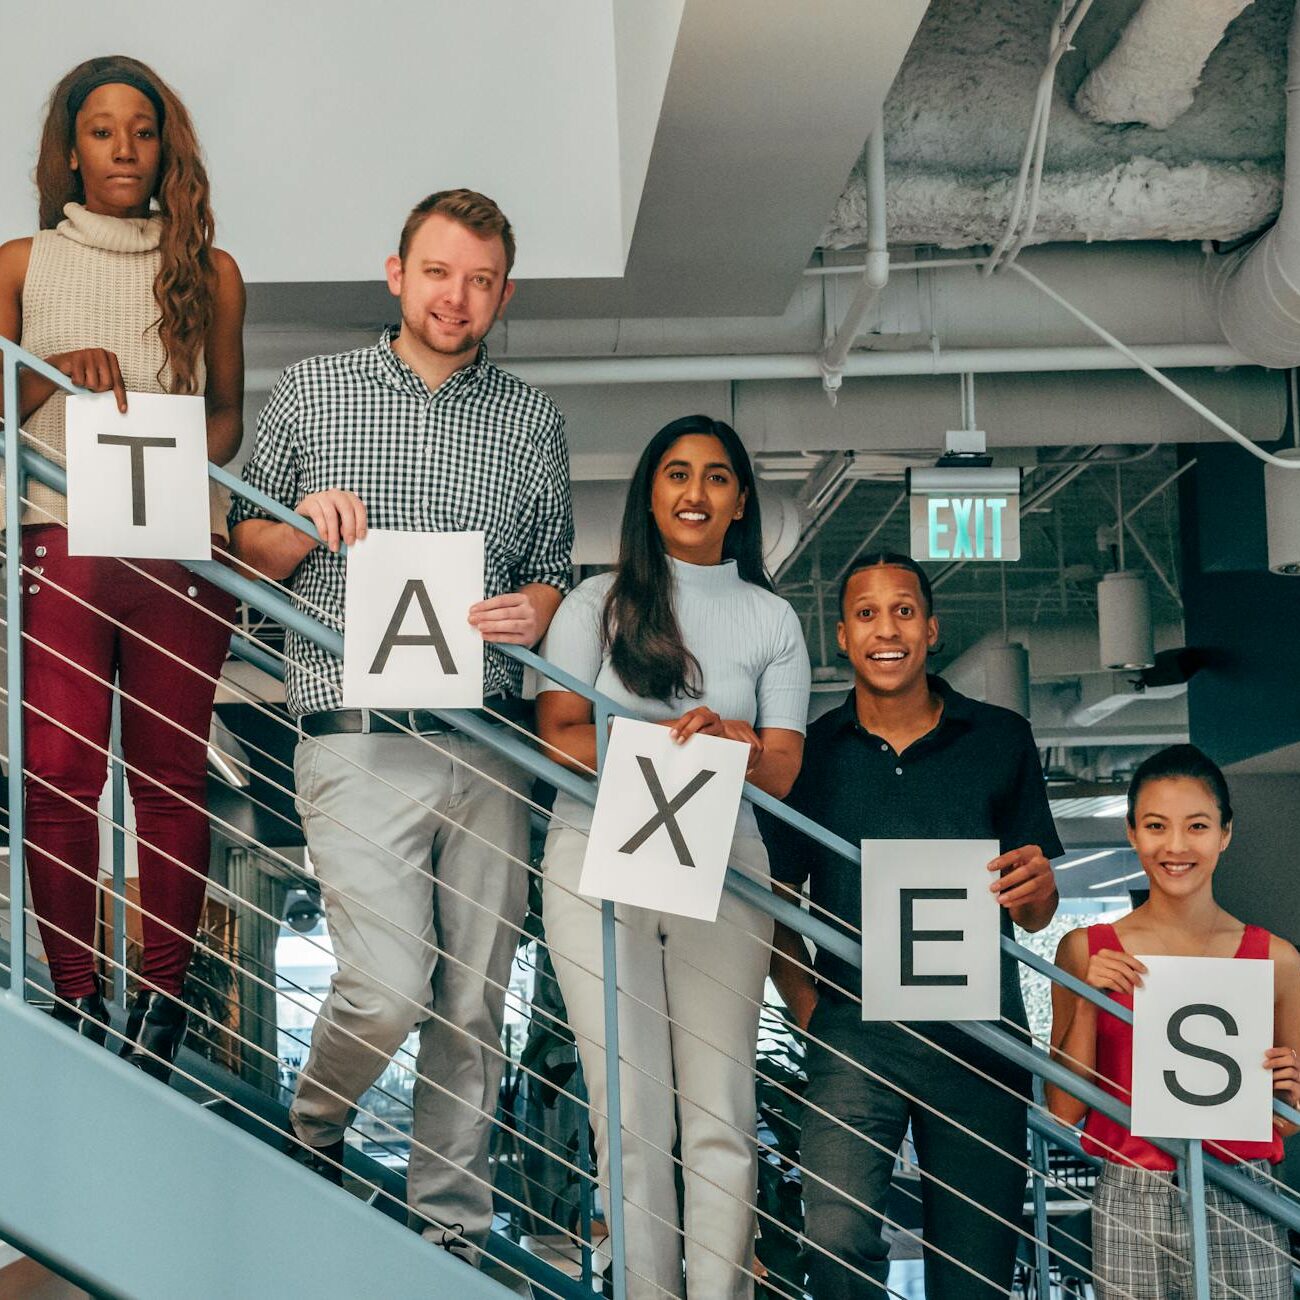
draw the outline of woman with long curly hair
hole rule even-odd
[[[163,1078],[184,1034],[185,1014],[179,999],[204,899],[209,843],[205,810],[206,746],[217,674],[228,644],[232,599],[174,562],[68,556],[65,498],[31,479],[21,521],[8,521],[10,542],[19,525],[24,568],[26,805],[31,889],[56,993],[54,1015],[101,1043],[108,1021],[95,956],[99,840],[96,805],[105,782],[114,675],[122,688],[122,742],[138,831],[143,955],[122,1054]],[[242,436],[244,289],[235,261],[214,246],[208,181],[189,114],[174,92],[147,66],[123,55],[90,59],[68,72],[51,94],[38,157],[39,232],[0,246],[0,333],[48,362],[84,389],[114,393],[120,410],[127,410],[129,392],[199,394],[205,397],[209,459],[221,465],[234,456]],[[30,370],[20,378],[19,406],[27,445],[58,463],[64,458],[64,393]],[[214,490],[210,506],[214,547],[225,546],[225,502]]]
[[[746,449],[729,424],[690,415],[661,428],[643,451],[628,489],[617,568],[579,584],[556,612],[543,651],[551,661],[646,720],[667,726],[680,744],[697,734],[729,738],[749,746],[748,781],[783,798],[800,770],[810,685],[809,659],[799,619],[765,574],[757,484]],[[724,894],[717,924],[635,907],[617,906],[624,1129],[623,1161],[628,1296],[740,1300],[753,1294],[757,1160],[753,1069],[773,922],[734,895]],[[591,811],[561,793],[545,847],[543,911],[546,937],[584,1069],[602,1178],[607,1180],[609,1151],[603,1044],[602,930],[600,906],[577,893]],[[536,705],[539,735],[576,766],[595,767],[596,731],[591,704],[581,695],[544,683]],[[767,856],[749,803],[737,818],[730,863],[766,887],[770,879]],[[684,1198],[679,1206],[673,1150],[680,1139]]]

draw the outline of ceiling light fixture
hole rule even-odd
[[[1153,666],[1155,659],[1149,588],[1145,574],[1125,569],[1124,519],[1121,472],[1116,466],[1116,518],[1117,570],[1104,575],[1097,587],[1097,603],[1100,661],[1103,668],[1110,670],[1144,669]]]

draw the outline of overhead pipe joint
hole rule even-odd
[[[860,332],[869,310],[888,283],[890,270],[887,243],[883,122],[874,129],[867,141],[866,187],[868,244],[862,278],[844,319],[818,361],[824,388],[833,406],[836,402],[848,354]]]

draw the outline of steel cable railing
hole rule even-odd
[[[1002,1017],[1002,1021],[1008,1026],[1013,1028],[1014,1029],[1019,1029],[1019,1027],[1014,1025],[1014,1023],[1005,1017]],[[844,927],[849,930],[853,933],[857,933],[856,928],[857,927],[853,927],[849,926],[850,927]],[[80,666],[75,664],[71,666],[78,667]],[[537,804],[532,806],[537,807]],[[67,662],[71,663],[71,660]],[[136,566],[132,566],[130,567],[134,567]],[[169,719],[166,721],[170,721]],[[285,766],[287,767],[287,763]],[[1275,1181],[1277,1180],[1272,1180]]]
[[[521,654],[521,658],[526,658],[526,656],[522,655]],[[741,893],[745,893],[744,889],[742,889]],[[976,1035],[974,1036],[978,1036],[980,1035]],[[824,831],[823,834],[824,836]]]

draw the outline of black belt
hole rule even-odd
[[[339,709],[306,713],[299,718],[299,729],[303,735],[313,737],[338,734],[440,734],[454,729],[431,710],[363,709]],[[488,722],[498,722],[498,716],[517,722],[530,722],[532,715],[532,701],[498,695],[487,697],[484,702],[484,716]]]

